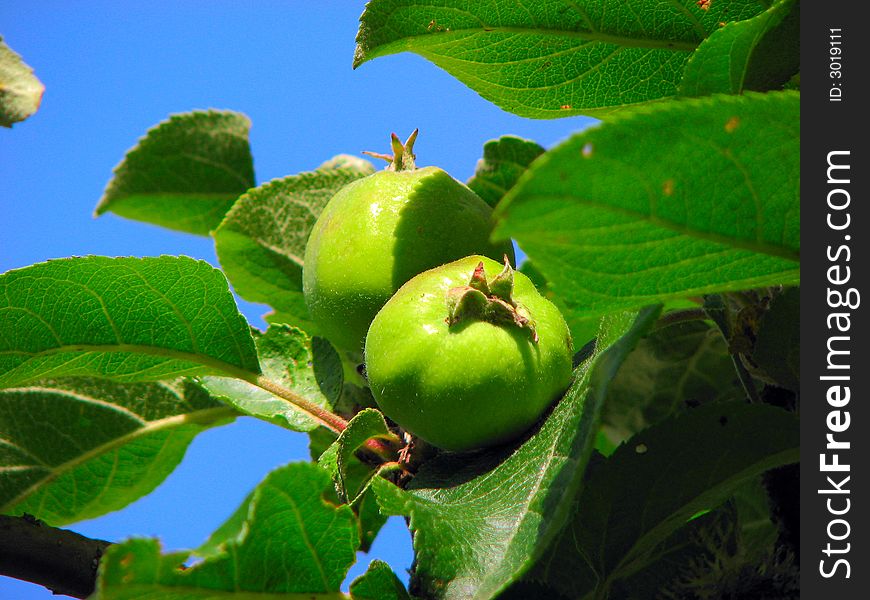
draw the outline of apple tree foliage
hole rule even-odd
[[[307,314],[302,291],[302,261],[308,234],[327,201],[343,185],[374,172],[369,161],[341,154],[315,169],[257,185],[248,138],[249,120],[237,112],[212,110],[173,115],[147,132],[118,165],[96,209],[214,239],[221,270],[186,257],[118,258],[91,256],[50,261],[0,274],[0,508],[5,515],[32,515],[53,527],[121,509],[162,483],[198,433],[246,414],[311,437],[312,462],[290,464],[271,473],[200,549],[165,555],[155,539],[137,539],[112,545],[102,558],[93,598],[329,599],[652,598],[661,592],[745,585],[769,572],[791,573],[782,520],[768,497],[771,470],[798,462],[797,288],[800,276],[798,0],[490,0],[371,0],[361,17],[353,66],[400,51],[421,55],[506,111],[536,119],[591,114],[602,122],[549,149],[509,135],[487,143],[469,186],[494,207],[495,237],[514,240],[529,257],[521,269],[563,310],[579,349],[573,384],[540,424],[512,445],[470,453],[426,452],[404,467],[395,461],[400,440]],[[341,593],[348,569],[390,514],[404,516],[413,534],[415,558],[409,589],[379,560]],[[36,111],[43,87],[20,57],[0,40],[0,123],[9,126]],[[230,286],[243,298],[270,305],[267,331],[252,330],[237,309]]]

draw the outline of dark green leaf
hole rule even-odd
[[[373,560],[366,573],[355,580],[350,587],[351,600],[410,600],[410,597],[401,582],[396,576],[388,565],[382,561]]]
[[[796,415],[771,406],[730,403],[703,406],[668,419],[638,434],[620,448],[589,478],[579,499],[573,522],[565,528],[544,559],[544,564],[551,560],[575,562],[578,569],[593,569],[599,595],[611,588],[614,582],[637,573],[659,559],[662,544],[694,515],[720,505],[745,483],[769,469],[799,460],[799,427]],[[569,597],[579,597],[588,592],[588,579],[562,578],[550,579],[551,585]]]
[[[23,62],[20,56],[7,45],[0,35],[0,126],[8,127],[27,118],[38,110],[45,87],[33,73],[33,69]]]
[[[800,96],[793,91],[668,102],[632,111],[595,129],[581,133],[540,157],[496,209],[496,236],[514,238],[550,283],[552,291],[580,315],[591,316],[671,298],[798,281],[800,238],[799,186],[800,178]]]
[[[598,415],[608,382],[637,341],[658,316],[658,307],[643,310],[636,319],[633,313],[607,316],[603,319],[596,354],[579,368],[575,383],[538,430],[521,445],[472,454],[444,454],[424,464],[405,491],[381,478],[374,479],[373,486],[384,513],[410,516],[416,554],[414,585],[426,598],[491,598],[512,583],[540,554],[565,521],[590,453],[598,424]]]
[[[318,600],[343,598],[337,591],[355,557],[358,541],[357,527],[351,508],[324,502],[323,495],[332,487],[328,473],[311,463],[296,463],[272,472],[253,494],[243,532],[236,539],[226,539],[221,552],[209,556],[202,562],[184,570],[178,568],[187,557],[187,552],[161,555],[157,540],[135,539],[110,547],[101,563],[96,595],[97,600],[138,600],[149,597],[173,600],[232,598],[238,600],[293,598],[280,594],[306,593]]]
[[[782,293],[774,298],[768,311],[763,315],[758,328],[752,359],[777,385],[796,391],[800,391],[800,287],[786,288]]]
[[[719,23],[750,18],[764,9],[761,3],[751,0],[713,1],[703,8],[694,0],[647,0],[628,2],[609,0],[519,0],[515,2],[488,3],[465,0],[371,0],[361,18],[354,67],[375,57],[411,50],[436,64],[485,97],[507,111],[531,118],[554,118],[598,112],[675,95],[689,56],[707,36],[719,28]]]
[[[114,174],[95,210],[96,216],[110,211],[123,217],[152,223],[168,228],[201,235],[205,235],[218,226],[238,196],[254,185],[253,161],[248,140],[250,121],[245,115],[229,111],[208,110],[174,115],[148,131],[115,169]]]
[[[0,274],[0,387],[18,387],[46,377],[82,376],[101,377],[127,382],[164,380],[182,375],[219,374],[255,378],[260,366],[247,323],[238,311],[223,274],[206,263],[183,257],[163,257],[157,258],[122,258],[90,257],[55,260]]]
[[[636,433],[687,407],[725,400],[740,400],[745,398],[745,393],[739,381],[727,346],[718,329],[701,320],[671,325],[657,330],[639,342],[637,348],[631,353],[610,385],[602,414],[603,428],[611,442],[618,445]]]
[[[60,381],[42,380],[25,387],[0,390],[0,512],[16,514],[29,513],[51,525],[56,526],[91,518],[116,510],[149,493],[177,466],[193,437],[206,428],[232,419],[236,412],[210,399],[197,385],[179,380],[158,383],[124,384],[87,378],[69,378]]]
[[[678,529],[653,552],[655,559],[644,569],[625,579],[615,582],[610,598],[630,598],[634,600],[658,600],[680,580],[710,572],[723,558],[742,550],[737,533],[737,513],[730,502],[715,510],[693,519]]]
[[[765,12],[745,21],[731,22],[716,30],[702,43],[689,60],[680,87],[681,95],[696,96],[718,93],[740,94],[747,90],[764,91],[781,88],[798,70],[800,65],[799,4],[796,0],[780,0]]]
[[[526,170],[533,160],[544,152],[544,148],[534,142],[513,136],[504,136],[496,140],[490,140],[484,145],[483,158],[478,161],[474,175],[468,182],[468,186],[491,206],[495,206]]]
[[[330,343],[321,338],[311,338],[300,330],[286,325],[273,325],[264,334],[257,332],[254,337],[264,377],[315,405],[330,410],[341,394],[343,378],[341,359]],[[202,378],[202,383],[210,393],[244,413],[296,431],[309,431],[321,424],[309,414],[302,412],[284,398],[250,382],[236,378],[209,376]]]
[[[281,315],[269,320],[298,326],[310,334],[316,334],[316,329],[308,314],[302,291],[302,273],[304,250],[310,231],[323,208],[335,193],[347,183],[374,172],[372,165],[365,160],[341,156],[327,163],[341,168],[322,167],[316,170],[275,180],[251,190],[240,197],[214,234],[216,250],[220,262],[236,292],[248,301],[266,303]]]
[[[771,555],[779,534],[778,528],[771,519],[771,509],[768,493],[762,481],[762,477],[756,477],[746,482],[735,491],[733,503],[738,515],[741,541],[745,549],[749,560],[756,561],[767,555]]]

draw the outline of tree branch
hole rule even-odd
[[[29,515],[18,517],[0,515],[0,574],[42,585],[55,593],[84,599],[94,592],[99,561],[109,542],[87,538],[71,531],[51,527]]]

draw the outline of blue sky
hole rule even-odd
[[[471,176],[485,141],[507,134],[520,135],[548,147],[592,122],[583,118],[543,121],[525,120],[501,111],[427,61],[409,53],[381,58],[352,71],[354,38],[364,2],[345,0],[310,2],[295,0],[242,3],[226,0],[167,2],[4,0],[0,5],[0,34],[36,71],[46,88],[41,110],[28,121],[0,131],[0,272],[52,258],[87,254],[147,256],[178,253],[216,262],[212,240],[178,233],[108,215],[95,220],[91,215],[115,164],[146,130],[171,114],[209,107],[241,111],[252,119],[251,141],[258,183],[312,168],[336,154],[387,150],[390,131],[403,138],[415,128],[421,129],[415,149],[419,166],[438,165],[462,181]],[[270,469],[290,461],[307,459],[307,437],[247,418],[205,433],[195,440],[178,470],[154,493],[119,512],[69,527],[88,535],[115,541],[133,535],[159,536],[167,548],[195,547],[228,516]],[[402,521],[393,519],[351,575],[362,573],[372,557],[387,560],[404,579],[411,560],[410,539]],[[24,600],[53,597],[44,588],[0,577],[0,600]],[[265,307],[240,302],[240,308],[253,325],[262,327]]]

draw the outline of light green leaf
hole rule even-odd
[[[639,342],[637,347],[627,359],[610,385],[602,414],[602,426],[610,441],[616,446],[633,435],[675,413],[693,406],[720,401],[745,399],[746,395],[740,383],[726,344],[718,329],[701,320],[671,325],[657,330]]]
[[[238,196],[254,185],[253,161],[248,140],[250,121],[246,116],[232,111],[207,110],[173,115],[147,132],[114,170],[114,174],[95,210],[97,216],[109,211],[123,217],[152,223],[171,229],[202,235],[206,235],[218,226]]]
[[[338,599],[347,598],[337,591],[354,559],[359,537],[354,516],[348,505],[336,506],[324,500],[323,496],[331,487],[329,474],[311,463],[295,463],[274,471],[256,489],[250,502],[243,533],[236,538],[225,542],[222,552],[207,557],[202,562],[184,570],[178,569],[188,553],[161,555],[157,540],[135,539],[110,547],[101,562],[95,600],[140,600],[148,597],[174,600],[203,599],[251,600]]]
[[[795,0],[780,0],[766,11],[748,20],[728,23],[712,33],[698,48],[688,62],[680,87],[680,94],[690,96],[698,96],[716,93],[740,94],[747,90],[764,91],[781,88],[800,68],[799,3]]]
[[[354,453],[370,438],[388,439],[391,435],[382,413],[375,409],[364,409],[349,421],[347,427],[319,458],[317,463],[332,475],[339,498],[343,502],[354,504],[368,488],[375,473],[374,469],[368,467],[361,481],[348,470],[359,464]]]
[[[769,469],[799,461],[799,422],[795,414],[767,405],[751,405],[740,403],[707,405],[670,418],[638,434],[614,453],[605,464],[594,470],[579,499],[572,523],[560,535],[541,563],[560,569],[592,567],[595,575],[597,597],[604,597],[615,581],[633,575],[660,558],[663,543],[694,515],[722,504],[744,484]],[[579,598],[588,592],[589,579],[553,577],[547,580],[557,591],[571,598]]]
[[[45,87],[33,73],[33,69],[23,62],[20,56],[7,45],[0,35],[0,126],[11,128],[13,124],[24,120],[37,111],[40,105]]]
[[[317,170],[274,180],[249,191],[239,198],[214,234],[218,258],[236,292],[246,300],[268,304],[281,315],[279,321],[300,327],[310,334],[316,334],[316,329],[308,314],[302,291],[302,271],[304,251],[310,231],[325,205],[340,188],[354,180],[374,172],[371,163],[355,157],[338,156]]]
[[[594,129],[579,134],[538,158],[496,209],[496,236],[514,238],[546,278],[554,292],[578,315],[591,316],[671,298],[799,281],[800,237],[800,95],[791,91],[666,102],[635,110]]]
[[[0,512],[15,514],[28,513],[54,526],[92,518],[121,508],[152,491],[177,466],[194,436],[208,427],[227,422],[235,416],[235,411],[214,401],[196,385],[180,380],[156,383],[126,384],[88,378],[69,378],[62,380],[42,380],[25,387],[0,390]]]
[[[368,570],[351,584],[350,589],[352,600],[410,600],[410,597],[402,584],[387,563],[379,560],[375,560],[370,563]]]
[[[462,600],[492,598],[514,581],[540,555],[565,522],[590,455],[598,425],[598,415],[608,383],[627,354],[658,316],[659,306],[643,310],[636,319],[633,313],[613,315],[603,318],[596,353],[578,369],[575,383],[542,425],[518,447],[507,447],[476,454],[445,453],[423,465],[405,491],[379,477],[372,484],[384,513],[410,516],[417,562],[411,586],[425,597]]]
[[[321,338],[311,338],[300,330],[286,325],[276,325],[270,327],[265,334],[255,332],[254,337],[264,377],[314,405],[329,410],[333,407],[341,394],[343,379],[341,359],[330,343]],[[312,415],[302,412],[282,397],[249,381],[227,377],[207,376],[200,381],[210,393],[244,413],[296,431],[309,431],[321,424]]]
[[[523,0],[493,3],[464,0],[371,0],[362,15],[354,61],[356,67],[373,58],[404,51],[411,51],[428,59],[500,107],[521,116],[535,118],[556,118],[582,114],[599,114],[616,108],[675,95],[689,56],[707,36],[720,27],[719,22],[747,19],[763,10],[762,4],[753,0],[712,1],[705,9],[694,0],[644,0],[629,2],[614,0]]]
[[[54,260],[0,274],[0,387],[20,387],[39,379],[72,376],[102,377],[122,382],[157,381],[184,375],[221,374],[255,379],[260,367],[248,326],[238,311],[223,274],[206,263],[183,257],[137,258],[91,257]]]
[[[513,136],[504,136],[498,139],[489,141],[484,145],[483,158],[478,161],[474,175],[467,184],[473,191],[490,205],[494,207],[527,169],[534,159],[541,155],[545,151],[543,147],[534,142]]]

